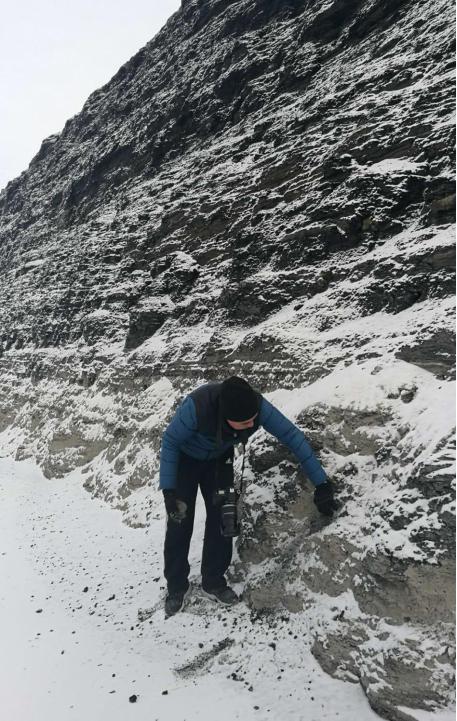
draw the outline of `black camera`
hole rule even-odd
[[[238,516],[237,501],[238,503],[238,494],[234,487],[229,487],[229,488],[217,490],[214,494],[213,501],[215,505],[220,506],[221,532],[224,537],[234,537],[240,534],[240,526]]]

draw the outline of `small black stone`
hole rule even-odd
[[[136,702],[138,697],[136,696],[138,695],[134,694],[129,697],[129,701],[130,703],[134,703]]]

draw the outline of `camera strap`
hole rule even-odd
[[[245,443],[242,443],[243,450],[242,457],[242,464],[240,477],[239,484],[239,488],[238,492],[241,497],[243,490],[243,482],[245,463],[245,457],[246,447]]]
[[[240,497],[243,490],[243,481],[245,465],[245,457],[246,445],[245,441],[242,441],[242,446],[243,450],[242,455],[242,464],[240,477],[239,482],[239,488],[237,492]],[[216,448],[220,448],[222,445],[222,414],[219,409],[218,418],[216,436]],[[219,467],[216,462],[216,487],[219,487],[218,479],[219,473]]]

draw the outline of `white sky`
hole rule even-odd
[[[123,64],[154,36],[180,4],[179,0],[7,0],[3,6],[0,18],[0,189],[25,169],[38,150],[44,138],[62,129],[67,119],[79,112],[90,93],[107,82]]]

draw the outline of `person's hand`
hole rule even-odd
[[[163,492],[164,499],[167,515],[170,520],[177,523],[181,523],[186,517],[187,505],[185,502],[177,498],[176,490],[171,489],[164,489]]]
[[[328,481],[315,487],[314,495],[314,502],[320,513],[327,516],[332,516],[334,511],[338,509],[338,505],[334,500],[334,492],[333,485],[329,479]]]

